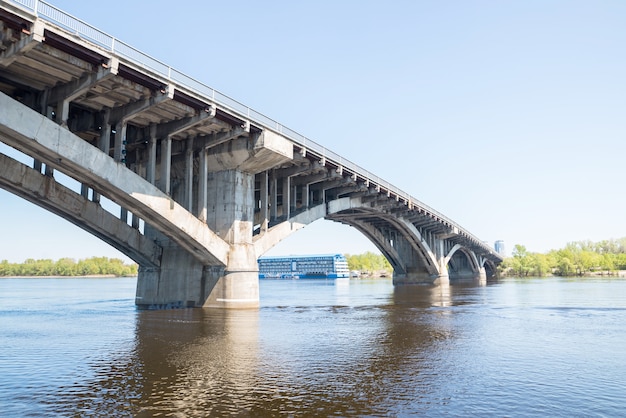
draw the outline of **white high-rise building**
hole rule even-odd
[[[505,244],[503,240],[496,240],[494,244],[494,248],[497,253],[502,256],[504,256],[506,255]]]

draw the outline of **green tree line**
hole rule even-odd
[[[77,261],[70,258],[62,258],[56,261],[48,259],[28,259],[21,263],[10,263],[6,260],[0,261],[0,276],[80,276],[99,275],[132,276],[137,275],[138,267],[136,264],[125,264],[121,259],[102,257],[91,257],[93,258],[84,259]]]
[[[351,271],[355,270],[367,275],[380,274],[382,273],[391,274],[392,268],[387,259],[381,254],[376,254],[369,251],[365,253],[356,255],[345,254],[349,268]]]
[[[547,253],[536,253],[527,251],[526,247],[519,244],[515,246],[511,257],[506,258],[499,268],[502,274],[518,276],[545,276],[549,275],[570,276],[576,276],[601,273],[612,274],[620,270],[626,270],[626,237],[616,240],[606,240],[598,242],[586,241],[573,242],[569,243],[562,249],[552,250]]]

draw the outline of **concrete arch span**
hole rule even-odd
[[[253,240],[256,254],[260,256],[284,239],[316,220],[324,218],[354,227],[373,243],[389,261],[394,270],[394,278],[402,282],[408,280],[430,283],[437,281],[441,274],[439,264],[435,254],[417,228],[407,220],[368,206],[358,206],[341,209],[347,204],[354,204],[355,200],[347,197],[334,200],[327,203],[314,206],[295,215],[290,218],[271,227],[255,236]]]
[[[365,235],[388,259],[394,270],[394,283],[398,284],[411,283],[436,283],[447,280],[447,271],[440,261],[435,249],[412,222],[404,217],[389,212],[378,206],[362,202],[360,198],[342,198],[328,203],[329,209],[328,219],[352,226]]]
[[[497,276],[497,268],[495,263],[487,257],[479,256],[474,252],[469,249],[456,244],[449,252],[444,261],[448,267],[450,280],[479,280],[481,281],[493,278]]]
[[[98,190],[123,207],[129,208],[134,213],[154,226],[157,230],[166,235],[191,254],[208,264],[227,265],[229,246],[219,237],[207,228],[203,227],[201,222],[160,190],[127,168],[111,159],[108,155],[44,116],[0,93],[0,135],[3,142],[26,154],[46,162],[48,166],[61,171],[82,183],[97,185]]]
[[[37,171],[3,154],[0,154],[0,187],[37,205],[65,219],[109,244],[141,265],[153,268],[159,268],[161,261],[162,248],[153,241],[147,238],[137,230],[105,210],[97,203],[89,200],[84,196],[76,193],[56,181],[53,177],[44,175]]]
[[[236,292],[233,284],[240,269],[236,264],[230,261],[251,258],[255,261],[254,255],[238,254],[248,249],[243,246],[233,248],[200,220],[155,186],[89,143],[45,116],[0,92],[0,141],[45,164],[48,177],[8,159],[2,165],[9,171],[2,175],[2,187],[64,217],[119,249],[140,263],[136,304],[144,306],[202,306],[211,294],[215,304],[222,307],[225,294]],[[130,234],[123,218],[117,223],[95,203],[89,203],[51,179],[56,169],[117,203],[126,211],[145,221],[146,237],[140,238],[137,231]],[[258,288],[245,290],[243,294],[251,294],[241,304],[258,305]],[[123,248],[127,244],[132,244],[134,239],[137,244],[136,248]],[[222,279],[230,272],[234,273],[228,281]]]
[[[495,265],[489,258],[478,255],[471,249],[462,243],[462,238],[451,228],[443,228],[437,225],[432,229],[421,216],[416,216],[414,212],[398,206],[389,206],[389,202],[383,200],[381,204],[359,198],[344,197],[328,203],[329,210],[326,218],[352,226],[369,239],[388,259],[394,270],[394,283],[399,284],[422,283],[445,283],[449,281],[470,280],[483,280],[487,277],[493,277],[496,273]]]
[[[456,244],[450,251],[444,260],[444,262],[448,269],[448,274],[451,281],[468,280],[474,279],[480,276],[481,266],[476,256],[472,251],[465,248],[458,244]]]
[[[280,242],[307,225],[326,216],[326,205],[320,204],[296,214],[288,219],[268,228],[257,235],[253,236],[253,243],[256,255],[260,257]]]
[[[419,277],[427,282],[434,280],[440,275],[436,259],[432,251],[422,239],[418,231],[406,224],[405,220],[383,216],[373,212],[369,219],[376,219],[376,222],[366,221],[357,216],[353,219],[354,213],[344,213],[345,217],[337,218],[342,214],[329,215],[328,219],[334,220],[353,227],[359,231],[376,246],[392,265],[394,272],[394,278],[403,279],[410,277]],[[385,227],[381,227],[384,223]]]

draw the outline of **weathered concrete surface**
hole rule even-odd
[[[236,170],[253,174],[270,169],[293,159],[293,143],[285,138],[277,134],[270,131],[264,131],[255,138],[243,137],[212,147],[209,151],[208,160],[209,171],[213,171]]]
[[[326,214],[326,205],[321,204],[300,213],[285,221],[273,227],[265,233],[254,237],[255,252],[260,257],[285,238],[315,221],[324,218]]]
[[[436,284],[447,283],[449,279],[446,265],[442,262],[445,257],[438,254],[438,248],[432,248],[422,237],[419,231],[411,222],[399,215],[387,213],[384,209],[363,201],[361,197],[345,197],[328,202],[328,218],[353,226],[370,239],[389,260],[394,270],[393,279],[393,284]],[[359,221],[359,215],[366,217],[375,217],[385,221],[390,231],[378,228],[372,223]]]
[[[393,285],[405,285],[422,284],[445,285],[450,283],[449,276],[446,274],[432,275],[425,273],[414,273],[400,276],[395,274],[393,276]]]
[[[174,242],[147,225],[147,236],[155,240],[163,249],[163,253],[160,268],[152,268],[143,266],[139,268],[135,304],[143,308],[179,308],[200,306],[204,300],[202,277],[204,266],[190,253],[179,246]]]
[[[186,256],[185,252],[174,243],[164,242],[163,267],[159,270],[142,269],[139,274],[136,304],[148,306],[200,306],[214,308],[255,308],[259,307],[258,255],[252,241],[255,203],[254,198],[255,187],[254,174],[290,160],[293,156],[293,144],[281,136],[267,131],[255,137],[242,136],[212,147],[207,154],[207,177],[198,183],[207,190],[198,190],[199,195],[206,193],[207,208],[202,214],[209,229],[229,246],[223,265],[218,264],[204,265]]]
[[[161,262],[161,248],[138,231],[114,216],[95,203],[88,200],[55,181],[54,178],[46,176],[18,162],[7,156],[0,154],[0,187],[4,188],[19,196],[60,216],[106,242],[125,254],[141,265],[153,267],[158,267]]]
[[[210,202],[207,213],[207,224],[219,236],[230,244],[230,248],[227,265],[223,272],[223,276],[219,278],[204,305],[206,307],[240,308],[253,308],[259,306],[259,289],[257,255],[252,244],[252,233],[254,214],[254,175],[232,167],[221,171],[209,173],[207,188]],[[229,156],[233,154],[226,152]]]
[[[121,164],[117,163],[104,153],[52,121],[5,95],[0,92],[0,134],[2,141],[30,155],[37,155],[40,159],[70,175],[80,182],[91,185],[96,189],[150,224],[195,256],[200,262],[216,265],[227,265],[230,245],[214,233],[203,223],[164,193]]]

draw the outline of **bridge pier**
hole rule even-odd
[[[163,247],[163,254],[160,268],[139,267],[135,302],[138,307],[146,309],[162,309],[195,307],[216,308],[235,308],[240,309],[257,308],[259,304],[259,294],[258,271],[256,258],[250,263],[250,257],[242,254],[236,248],[232,253],[233,263],[229,263],[229,267],[217,266],[205,266],[183,249],[172,243],[165,245],[160,242]]]
[[[450,282],[449,277],[447,273],[444,274],[434,275],[426,273],[411,273],[403,275],[398,275],[394,274],[393,279],[393,285],[413,285],[417,284],[436,285],[448,285]]]
[[[145,225],[145,235],[152,238],[162,247],[161,266],[152,268],[139,265],[135,303],[139,308],[157,309],[194,307],[202,303],[204,284],[206,280],[204,276],[204,266],[193,255],[147,225]]]
[[[259,291],[257,258],[252,241],[252,222],[254,214],[254,175],[237,170],[223,170],[215,172],[208,173],[207,192],[209,203],[207,209],[207,226],[230,245],[226,266],[204,264],[190,253],[146,225],[145,234],[158,242],[163,249],[160,269],[139,268],[136,305],[149,308],[203,307],[218,308],[255,308],[259,306]]]

